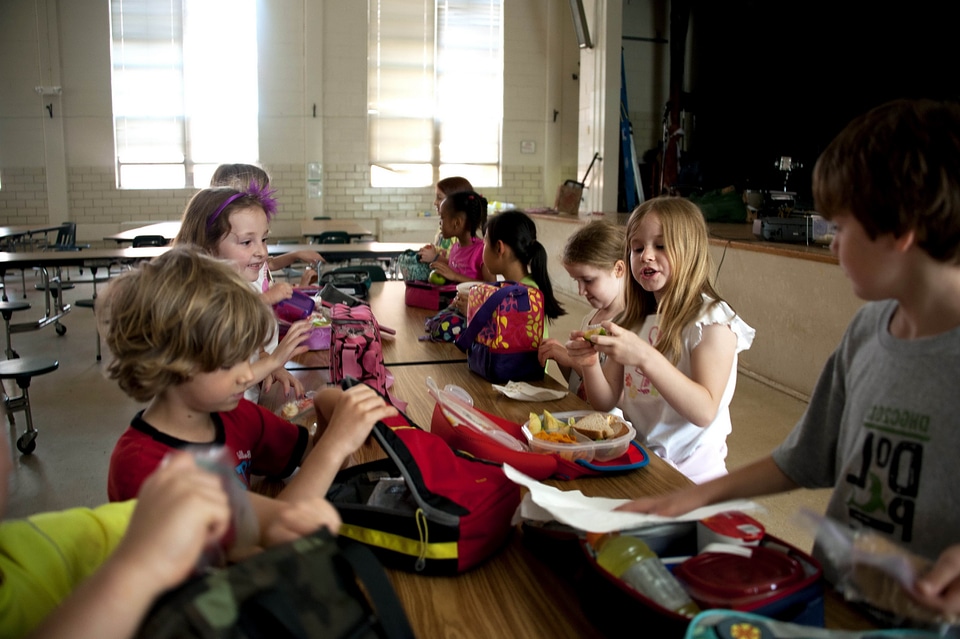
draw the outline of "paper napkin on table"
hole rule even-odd
[[[539,482],[504,463],[503,468],[507,477],[516,483],[529,489],[520,506],[520,517],[526,521],[557,521],[582,531],[601,533],[632,529],[663,522],[699,520],[721,512],[732,510],[746,511],[761,509],[758,503],[747,500],[734,500],[696,509],[676,518],[613,510],[630,500],[599,497],[587,497],[578,490],[563,491]]]
[[[544,401],[557,400],[563,398],[567,393],[567,391],[553,390],[537,387],[525,382],[519,382],[511,381],[504,385],[499,385],[493,384],[492,387],[501,393],[513,399],[524,401]]]

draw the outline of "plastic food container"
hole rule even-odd
[[[331,343],[331,325],[316,327],[311,331],[310,335],[304,343],[310,351],[323,350],[329,350]]]
[[[783,552],[761,546],[743,550],[750,551],[747,556],[720,552],[708,552],[697,555],[685,561],[675,568],[674,574],[686,587],[692,598],[704,608],[724,608],[748,610],[766,601],[778,591],[785,590],[802,582],[806,576],[802,564],[796,559]]]
[[[702,549],[711,543],[719,543],[752,546],[759,545],[765,533],[763,525],[758,521],[739,511],[727,511],[712,516],[699,521],[697,526],[698,548]]]
[[[311,297],[295,289],[291,298],[283,300],[274,305],[274,310],[277,317],[280,320],[292,323],[310,316],[313,312],[315,308],[315,302]]]
[[[621,419],[626,426],[626,433],[608,440],[596,441],[592,440],[574,431],[570,431],[577,440],[575,444],[552,442],[533,437],[529,430],[529,421],[523,424],[522,431],[532,451],[536,452],[556,454],[570,461],[583,460],[587,462],[596,461],[602,462],[614,459],[626,453],[631,442],[636,437],[636,431],[630,422]],[[566,422],[571,416],[575,420],[599,411],[570,411],[553,413],[557,419]]]

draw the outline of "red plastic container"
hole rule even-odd
[[[783,552],[763,547],[744,547],[745,555],[721,552],[706,552],[692,557],[675,567],[674,574],[685,586],[691,597],[703,608],[723,608],[750,611],[769,603],[770,598],[788,590],[803,582],[806,576],[802,564],[795,558]]]

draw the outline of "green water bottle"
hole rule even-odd
[[[597,561],[599,565],[631,587],[663,607],[684,616],[691,618],[701,611],[682,586],[644,541],[636,537],[611,533],[599,537],[593,544],[597,552]]]

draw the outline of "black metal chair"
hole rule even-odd
[[[137,235],[132,241],[132,248],[145,247],[160,247],[168,245],[169,241],[168,239],[160,235]]]
[[[77,244],[76,239],[76,222],[64,222],[58,231],[56,239],[54,243],[47,246],[45,250],[64,251],[78,251],[86,248],[90,248],[90,244]]]
[[[350,244],[350,237],[348,233],[344,231],[328,231],[320,234],[317,238],[317,243],[322,244]]]
[[[64,222],[58,231],[55,242],[46,246],[43,250],[64,252],[69,251],[79,251],[83,249],[90,248],[90,244],[77,244],[76,239],[76,230],[77,226],[75,222]],[[54,287],[53,294],[57,295],[59,291],[71,289],[75,286],[68,281],[63,281],[60,267],[55,267],[56,274],[55,278],[51,278],[51,283]],[[38,290],[45,290],[44,284],[38,284],[34,287]],[[82,276],[83,271],[82,267],[79,267],[79,271]]]

